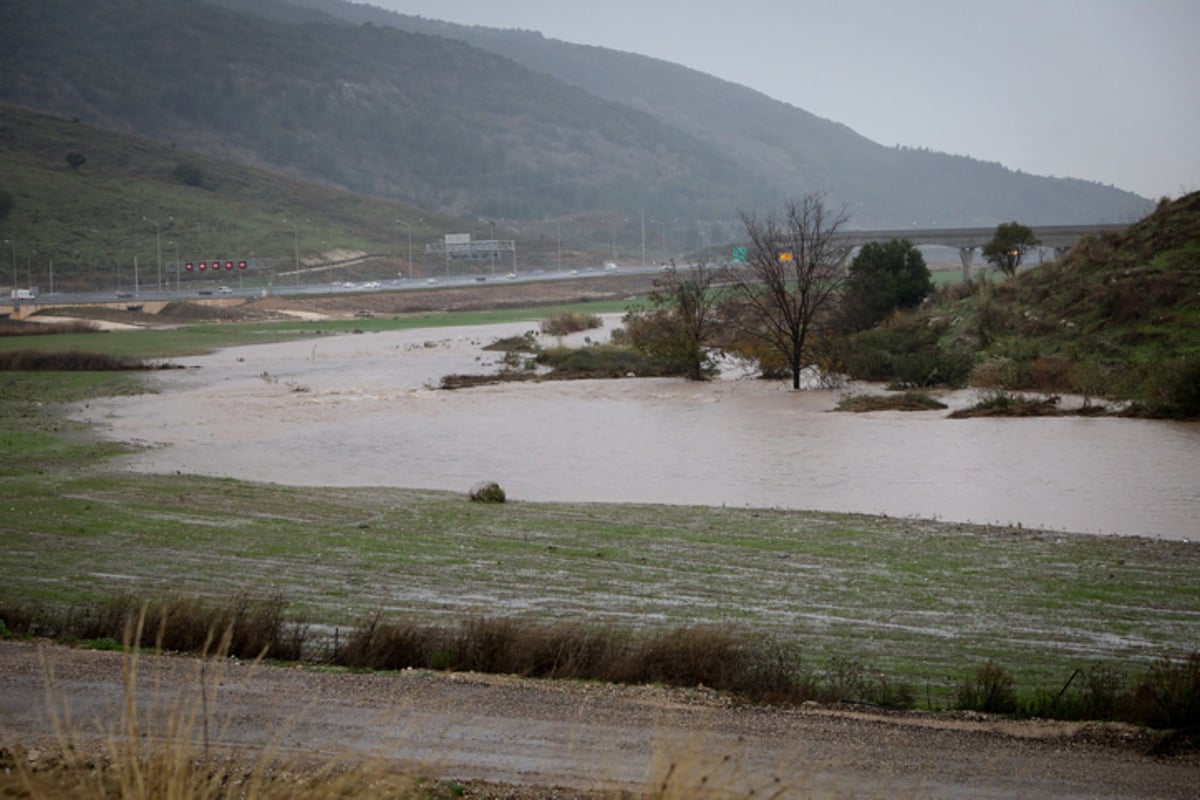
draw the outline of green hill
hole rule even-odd
[[[912,316],[898,316],[877,330],[857,336],[851,361],[858,376],[916,384],[942,382],[953,376],[964,381],[971,370],[972,382],[984,388],[1068,392],[1132,400],[1140,411],[1161,416],[1200,416],[1200,192],[1163,202],[1147,217],[1118,231],[1079,241],[1060,261],[1019,272],[1013,279],[945,290],[939,301]]]
[[[844,127],[746,89],[655,59],[548,40],[535,33],[449,26],[328,0],[259,0],[90,0],[0,4],[0,101],[41,109],[243,163],[443,213],[537,224],[543,236],[580,214],[606,214],[612,246],[637,240],[643,213],[675,252],[735,238],[738,211],[775,207],[783,198],[821,189],[850,206],[855,227],[989,224],[1015,218],[1038,224],[1125,221],[1145,212],[1147,201],[1128,192],[1081,181],[1028,176],[968,158],[879,146]]]
[[[756,201],[762,205],[780,196],[796,196],[816,190],[828,190],[832,201],[845,203],[853,210],[852,226],[862,228],[988,226],[1015,218],[1043,224],[1120,223],[1148,213],[1151,204],[1132,193],[1082,180],[1028,175],[993,163],[916,148],[884,147],[844,126],[746,88],[678,65],[640,55],[547,39],[537,32],[458,25],[398,14],[343,0],[289,0],[293,5],[317,8],[352,22],[395,26],[411,31],[461,40],[582,89],[598,97],[642,111],[715,147],[736,161],[744,178],[761,181]]]
[[[751,199],[739,186],[737,166],[713,147],[631,108],[608,102],[493,54],[453,40],[374,26],[354,26],[332,20],[291,22],[247,13],[208,3],[165,0],[98,0],[82,5],[71,0],[46,0],[33,4],[7,4],[0,19],[0,101],[67,114],[92,124],[142,135],[244,163],[275,168],[313,180],[446,213],[523,219],[622,207],[654,207],[666,214],[716,215]]]
[[[374,254],[381,258],[331,271],[333,279],[395,277],[397,272],[423,272],[423,244],[453,232],[491,233],[477,220],[464,220],[232,163],[143,138],[119,134],[53,115],[0,105],[0,187],[12,200],[11,210],[0,219],[0,286],[49,286],[51,269],[59,290],[109,288],[120,280],[131,281],[134,258],[139,260],[143,285],[156,284],[160,248],[163,261],[238,258],[273,258],[283,273],[294,269],[297,255],[303,269],[348,259],[357,254]],[[603,255],[590,253],[581,237],[598,233],[579,226],[567,231],[567,263],[597,263]],[[520,258],[546,261],[554,249],[546,239],[517,237]],[[76,170],[66,164],[66,153],[81,153],[87,160]],[[412,265],[408,261],[409,231],[415,244]],[[507,238],[513,234],[500,229],[495,234]],[[324,280],[323,274],[305,280]]]

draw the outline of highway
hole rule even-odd
[[[272,285],[238,285],[237,281],[223,282],[218,279],[193,279],[182,283],[180,288],[135,287],[90,292],[52,293],[39,293],[36,299],[16,301],[19,306],[108,304],[121,303],[132,305],[147,302],[278,296],[324,295],[342,293],[426,290],[444,287],[478,286],[597,277],[608,274],[629,274],[652,273],[660,270],[659,266],[635,266],[609,270],[598,267],[557,271],[534,269],[524,272],[481,275],[462,274],[374,281],[288,284],[284,275]],[[13,308],[14,302],[6,295],[0,298],[0,307]]]

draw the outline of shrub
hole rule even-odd
[[[897,387],[961,386],[965,383],[975,358],[970,352],[938,344],[936,330],[926,326],[916,326],[904,317],[896,317],[890,325],[854,335],[849,340],[842,358],[847,372],[855,379],[873,381],[890,381]]]
[[[908,411],[918,411],[946,409],[947,405],[925,393],[909,391],[896,395],[851,395],[842,398],[836,407],[836,411],[861,412],[889,410]]]
[[[1002,356],[991,358],[979,364],[971,371],[970,380],[970,386],[993,390],[1001,390],[1016,387],[1018,372],[1016,363],[1010,358]]]
[[[1200,418],[1200,357],[1188,360],[1179,360],[1162,363],[1145,378],[1139,395],[1148,416],[1181,419]]]
[[[956,707],[961,709],[1004,714],[1013,713],[1017,708],[1017,704],[1013,676],[1009,671],[989,660],[961,683],[956,692]]]
[[[29,350],[18,350],[0,353],[0,371],[119,371],[148,369],[153,368],[139,360],[106,354],[74,351],[56,352],[45,352]]]
[[[578,377],[613,378],[635,375],[641,377],[663,376],[671,374],[669,366],[631,349],[606,345],[581,348],[556,347],[543,351],[537,357],[538,363],[552,367],[554,371],[549,377],[567,378]]]
[[[1036,357],[1028,366],[1028,372],[1031,388],[1044,392],[1055,392],[1068,391],[1074,388],[1073,377],[1075,373],[1075,367],[1068,358],[1057,355]]]
[[[578,312],[565,312],[554,316],[545,318],[540,323],[540,330],[546,334],[556,336],[563,336],[573,333],[602,327],[603,321],[599,316],[586,314]]]
[[[962,419],[976,417],[1017,417],[1050,416],[1058,413],[1057,405],[1060,398],[1052,395],[1032,398],[998,389],[982,393],[979,401],[970,407],[953,411],[948,417],[954,419]]]
[[[287,603],[279,596],[263,598],[250,594],[240,594],[229,600],[214,602],[187,595],[170,595],[151,601],[141,601],[131,595],[119,595],[70,615],[59,624],[61,634],[84,640],[119,639],[134,647],[144,647],[176,652],[212,652],[218,645],[229,655],[244,658],[270,657],[288,660],[301,660],[308,637],[307,626],[286,622],[283,611]]]
[[[472,502],[489,503],[502,503],[506,502],[506,493],[498,483],[494,482],[480,482],[473,486],[469,493],[469,497]]]
[[[1165,657],[1153,664],[1125,698],[1122,716],[1133,721],[1157,727],[1194,728],[1200,725],[1200,652],[1195,652],[1185,659],[1175,660]]]

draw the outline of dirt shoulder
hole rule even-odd
[[[1153,754],[1159,737],[1126,726],[1001,720],[978,716],[947,716],[814,706],[792,709],[745,706],[710,691],[527,680],[514,677],[408,671],[388,674],[335,672],[224,660],[203,662],[193,658],[144,656],[137,661],[137,702],[151,731],[181,707],[194,708],[199,688],[205,685],[214,742],[242,753],[273,751],[299,764],[370,763],[470,784],[468,796],[521,798],[644,795],[665,782],[672,796],[705,796],[702,787],[716,787],[735,796],[974,797],[1195,797],[1200,781],[1200,760],[1194,752],[1165,756]],[[44,760],[52,731],[46,700],[62,718],[69,711],[78,748],[99,746],[94,730],[111,739],[122,706],[124,655],[41,644],[1,642],[0,655],[0,747]]]

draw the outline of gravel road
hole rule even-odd
[[[127,659],[121,654],[22,642],[0,642],[0,747],[48,748],[53,716],[68,713],[80,744],[118,731],[124,692],[123,668],[136,661],[137,699],[151,733],[169,714],[207,701],[211,741],[249,753],[267,749],[309,762],[363,758],[443,778],[518,787],[503,797],[570,797],[646,791],[668,777],[675,796],[873,797],[1018,798],[1200,798],[1200,755],[1151,756],[1152,737],[1125,726],[1027,722],[817,707],[778,709],[743,706],[708,691],[525,680],[516,677],[410,671],[391,674],[360,674],[169,656]],[[719,787],[719,793],[704,795],[698,787]]]

